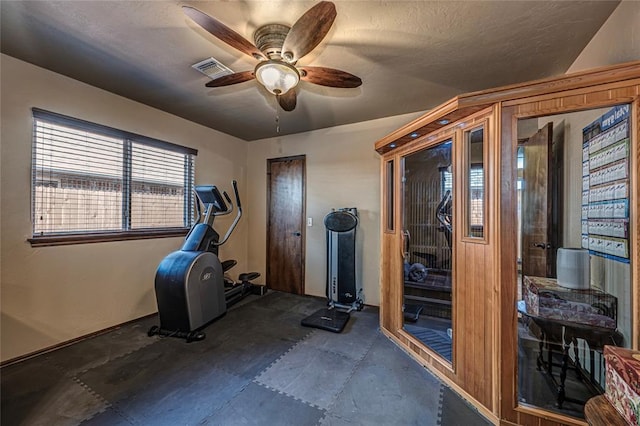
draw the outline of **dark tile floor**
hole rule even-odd
[[[300,327],[300,320],[325,305],[322,299],[272,292],[231,309],[223,318],[206,327],[207,339],[191,344],[179,339],[146,336],[149,327],[156,324],[156,317],[143,319],[90,339],[1,369],[1,425],[7,425],[224,425],[483,425],[490,424],[464,401],[379,332],[378,309],[368,307],[354,314],[342,334]]]

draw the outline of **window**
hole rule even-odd
[[[388,160],[386,163],[385,173],[386,173],[385,179],[387,192],[386,197],[386,207],[385,211],[386,217],[386,231],[393,231],[395,228],[394,223],[395,219],[394,212],[395,214],[394,200],[395,196],[394,187],[395,183],[394,160]]]
[[[464,154],[465,170],[464,182],[466,194],[465,215],[465,236],[475,238],[484,238],[485,194],[484,175],[485,153],[484,135],[485,125],[465,132],[464,140],[465,140]]]
[[[472,165],[470,171],[469,180],[470,212],[469,223],[471,227],[477,227],[481,229],[483,226],[484,194],[484,170],[482,165]]]
[[[41,110],[33,109],[34,121],[32,163],[32,211],[34,240],[49,236],[67,236],[93,234],[141,234],[163,230],[183,231],[192,224],[192,196],[195,150]]]
[[[441,167],[440,170],[441,177],[440,180],[441,184],[441,188],[440,199],[445,195],[446,191],[452,191],[453,187],[453,178],[452,174],[450,170],[450,166],[446,167]]]

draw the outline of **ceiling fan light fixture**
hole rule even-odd
[[[267,60],[259,63],[256,67],[254,73],[257,80],[271,93],[277,95],[283,95],[298,84],[300,79],[300,75],[298,71],[294,66],[284,62],[276,60]]]

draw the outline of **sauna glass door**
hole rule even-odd
[[[452,337],[453,333],[452,320],[452,232],[453,204],[452,141],[448,140],[417,152],[409,154],[403,158],[402,200],[404,280],[403,307],[404,330],[414,336],[446,361],[452,363]]]
[[[517,287],[518,301],[518,398],[521,405],[533,406],[577,418],[584,418],[584,405],[588,399],[604,392],[606,372],[604,353],[618,346],[630,348],[633,336],[632,315],[630,196],[634,190],[630,178],[632,124],[629,104],[612,107],[518,120],[517,178],[518,215]]]

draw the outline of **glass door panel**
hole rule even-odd
[[[410,333],[448,362],[452,362],[452,259],[452,233],[453,183],[451,166],[452,162],[452,142],[449,140],[403,157],[402,201],[404,276],[404,295],[403,304],[404,330]]]
[[[632,298],[630,243],[630,160],[631,134],[630,105],[612,107],[523,120],[519,120],[517,157],[518,173],[517,195],[519,224],[517,261],[518,271],[518,398],[520,403],[583,419],[584,404],[591,397],[603,393],[605,385],[604,345],[630,347],[633,334],[631,302]]]

